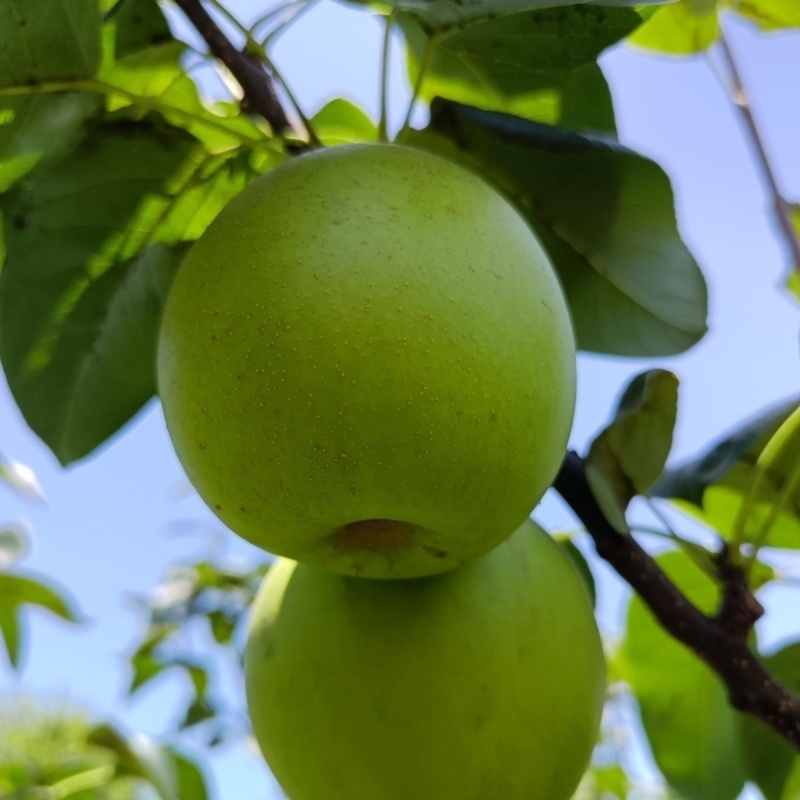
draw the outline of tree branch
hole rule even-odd
[[[713,669],[725,685],[732,707],[761,719],[800,752],[800,698],[789,692],[770,675],[748,645],[748,635],[763,610],[751,592],[742,571],[730,562],[724,550],[718,558],[719,576],[723,583],[723,596],[718,613],[710,618],[690,602],[632,536],[619,534],[606,519],[588,485],[583,458],[571,451],[566,457],[553,485],[584,525],[594,541],[598,554],[613,567],[644,601],[663,628],[674,638],[688,647]]]
[[[720,26],[719,43],[721,52],[732,82],[731,91],[733,103],[739,110],[748,131],[759,163],[771,196],[777,220],[784,237],[793,261],[792,270],[800,271],[800,237],[793,223],[791,205],[782,195],[763,140],[755,120],[739,68],[722,26]]]
[[[244,95],[244,104],[247,109],[258,114],[267,120],[276,134],[282,136],[293,132],[292,126],[278,98],[270,76],[259,59],[236,48],[201,4],[200,0],[174,0],[206,42],[212,53],[225,64],[242,88]]]

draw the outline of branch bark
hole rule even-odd
[[[282,136],[293,132],[292,126],[279,100],[270,76],[259,59],[237,49],[198,0],[174,0],[206,42],[211,52],[226,65],[243,90],[246,108],[267,120],[275,133]]]
[[[580,519],[593,539],[597,551],[633,589],[646,604],[664,629],[674,638],[688,647],[712,668],[725,685],[731,705],[741,711],[758,717],[800,752],[800,700],[771,676],[748,645],[748,635],[763,610],[749,588],[741,570],[729,563],[725,552],[720,554],[719,574],[723,584],[723,597],[718,613],[710,618],[690,602],[632,536],[619,534],[607,520],[595,499],[586,477],[584,460],[573,451],[566,456],[553,486]]]
[[[767,150],[754,116],[738,65],[724,31],[721,25],[719,39],[719,46],[732,82],[731,91],[733,102],[740,112],[751,139],[760,166],[771,196],[777,220],[793,261],[792,270],[800,271],[800,237],[793,223],[791,205],[783,196],[778,185],[776,176],[768,155]]]

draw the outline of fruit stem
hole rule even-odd
[[[387,131],[388,123],[388,86],[389,64],[392,28],[394,23],[394,10],[386,17],[383,41],[380,86],[380,116],[378,128],[378,133],[379,141],[384,142],[388,142],[388,135]]]
[[[420,65],[419,70],[401,129],[398,135],[398,140],[402,140],[410,129],[412,115],[420,95],[426,74],[432,62],[433,55],[436,47],[441,37],[433,34],[427,40]]]

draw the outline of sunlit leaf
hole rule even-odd
[[[756,23],[763,31],[775,31],[800,27],[800,3],[796,0],[729,0],[730,7],[738,14]]]
[[[564,114],[548,110],[548,94],[553,106],[558,105],[559,95],[579,86],[575,70],[591,68],[602,51],[627,35],[642,22],[641,13],[629,8],[613,8],[584,4],[499,17],[468,26],[445,36],[429,36],[420,22],[409,14],[402,15],[399,21],[408,42],[410,82],[416,85],[422,63],[426,64],[421,96],[429,101],[436,95],[490,109],[505,111],[552,124],[563,122]],[[584,105],[599,101],[588,90],[583,98]],[[600,127],[589,123],[584,127]]]
[[[655,14],[629,37],[629,43],[647,50],[675,55],[689,55],[706,51],[716,41],[719,31],[717,0],[680,0],[680,2],[669,4],[657,10]]]
[[[116,729],[109,725],[103,725],[94,729],[89,736],[89,741],[114,753],[118,760],[117,765],[118,773],[131,775],[142,778],[150,783],[157,793],[160,800],[207,800],[208,794],[204,778],[196,764],[174,749],[160,744],[154,740],[141,734],[126,737]]]
[[[235,149],[244,143],[268,146],[269,137],[249,116],[241,114],[229,115],[216,113],[202,101],[195,83],[183,67],[180,60],[185,48],[181,42],[171,40],[166,43],[135,52],[104,66],[98,76],[105,83],[122,91],[108,93],[108,105],[111,110],[120,108],[143,109],[142,114],[149,109],[156,110],[173,125],[183,128],[205,144],[211,153],[224,153]]]
[[[378,136],[377,126],[361,108],[342,98],[335,98],[324,105],[311,119],[312,126],[320,141],[329,146],[355,142],[368,142],[377,140]]]
[[[797,398],[771,409],[726,437],[699,458],[667,473],[654,489],[657,495],[679,499],[681,507],[730,539],[781,548],[800,548],[800,409]]]

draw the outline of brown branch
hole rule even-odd
[[[725,551],[718,558],[719,576],[724,585],[723,596],[718,613],[713,617],[707,616],[691,603],[660,568],[656,562],[631,536],[618,533],[606,519],[588,484],[583,459],[574,452],[569,452],[553,485],[584,525],[594,541],[598,554],[611,565],[647,605],[663,628],[674,638],[687,646],[712,668],[725,685],[732,707],[761,719],[800,752],[800,698],[789,692],[770,675],[748,645],[748,635],[763,610],[751,592],[742,571],[728,561]]]
[[[720,25],[719,46],[732,82],[731,91],[733,104],[739,109],[749,134],[764,177],[771,195],[777,220],[793,260],[792,269],[800,271],[800,237],[793,223],[791,204],[783,197],[752,110],[739,68],[722,26]]]
[[[203,38],[214,55],[223,62],[240,85],[244,94],[243,106],[267,120],[275,133],[282,136],[293,132],[292,126],[278,98],[270,76],[259,59],[236,48],[201,4],[200,0],[174,0]]]

